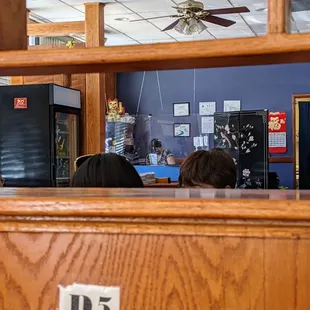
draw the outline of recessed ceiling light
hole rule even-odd
[[[129,21],[129,18],[124,17],[122,18],[115,18],[115,21]]]
[[[260,12],[266,12],[268,9],[266,7],[262,7],[262,8],[255,9],[255,11]]]

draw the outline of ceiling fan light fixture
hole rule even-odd
[[[182,19],[180,19],[178,23],[174,28],[176,31],[182,34],[184,34],[184,30],[187,26],[187,23]]]
[[[207,29],[207,27],[203,22],[199,21],[197,27],[198,28],[197,31],[199,34]]]
[[[183,31],[183,34],[188,35],[192,35],[193,33],[190,29],[189,25],[186,25],[186,26]]]
[[[191,18],[189,21],[188,26],[189,24],[189,31],[192,33],[198,32],[198,23],[196,19],[195,18]]]

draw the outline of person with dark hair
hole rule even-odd
[[[147,155],[146,160],[146,164],[149,165],[155,165],[153,164],[160,165],[175,165],[175,159],[171,151],[163,148],[160,140],[155,138],[151,140],[150,145],[150,153]],[[150,157],[155,156],[155,163],[152,162],[154,161]]]
[[[82,163],[80,165],[76,164],[77,168],[72,178],[71,183],[71,187],[94,187],[117,188],[132,188],[143,187],[143,183],[138,173],[129,161],[125,157],[112,153],[88,155],[88,158],[83,157]]]
[[[235,188],[237,175],[236,170],[236,166],[230,154],[221,149],[216,148],[210,151],[200,150],[192,153],[185,159],[180,168],[179,187],[190,187],[213,188]]]

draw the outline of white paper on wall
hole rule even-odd
[[[208,117],[201,117],[201,132],[204,134],[214,133],[214,117],[210,116]]]
[[[208,135],[207,135],[203,137],[203,141],[204,139],[203,143],[206,148],[209,148],[209,139]]]
[[[75,284],[64,287],[59,285],[60,297],[59,310],[104,310],[102,309],[111,310],[120,310],[120,287],[108,287],[93,285],[84,284],[80,284],[74,283]]]
[[[228,112],[239,111],[241,110],[241,101],[239,100],[225,100],[224,103],[224,112]]]
[[[215,113],[216,109],[216,102],[199,102],[199,115],[213,115]]]

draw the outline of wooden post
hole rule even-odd
[[[86,89],[84,117],[85,124],[84,129],[84,152],[89,153],[94,153],[103,152],[105,148],[105,106],[106,102],[105,93],[105,73],[96,73],[94,74],[86,74]],[[86,47],[98,47],[104,45],[104,4],[100,3],[86,3],[85,8],[86,21],[85,23],[86,43]]]
[[[26,4],[26,0],[7,0],[2,3],[0,11],[0,50],[27,50],[27,19]]]
[[[24,76],[14,76],[10,78],[10,84],[13,85],[23,85],[24,83]],[[26,11],[26,27],[29,21],[29,14],[30,12],[27,8]],[[26,39],[27,46],[28,48],[29,41],[29,37],[27,34]]]
[[[283,33],[287,32],[287,30],[290,31],[291,12],[290,7],[290,1],[288,0],[268,0],[268,34]]]

